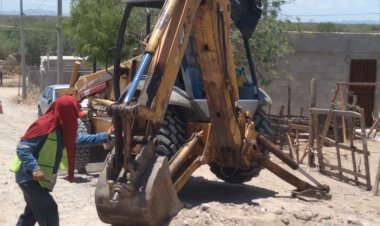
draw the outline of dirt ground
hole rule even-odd
[[[241,185],[234,185],[225,183],[215,177],[209,170],[207,166],[202,167],[196,171],[193,177],[179,194],[180,199],[185,203],[185,208],[166,224],[171,226],[194,225],[324,225],[380,225],[380,197],[373,197],[370,192],[358,187],[341,182],[320,174],[316,170],[303,165],[302,167],[319,181],[331,187],[332,201],[307,202],[289,196],[294,188],[272,174],[267,170],[263,170],[260,175],[249,182]],[[17,220],[25,205],[21,191],[15,183],[14,174],[8,171],[8,167],[15,154],[15,146],[27,128],[37,117],[37,108],[35,103],[23,104],[17,104],[17,88],[0,87],[0,97],[4,114],[0,114],[0,197],[1,201],[0,210],[0,225],[15,225]],[[79,226],[88,225],[94,226],[106,225],[99,220],[96,211],[94,201],[94,192],[98,174],[92,173],[88,175],[76,175],[74,183],[69,183],[64,176],[59,177],[56,187],[52,194],[57,202],[59,207],[61,225]],[[371,176],[373,182],[376,174],[377,163],[380,155],[380,143],[375,141],[369,141]]]

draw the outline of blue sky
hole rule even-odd
[[[294,19],[298,16],[301,20],[306,22],[311,21],[319,22],[320,21],[372,21],[376,23],[379,23],[380,0],[289,0],[291,3],[285,5],[283,8],[282,16],[290,19]],[[57,12],[57,0],[24,0],[24,11],[33,10],[48,10]],[[0,0],[0,13],[10,11],[19,11],[19,0]],[[69,14],[70,0],[63,0],[63,14]]]
[[[291,4],[286,4],[283,8],[283,17],[288,16],[289,19],[294,19],[296,15],[303,21],[307,22],[310,21],[317,21],[315,22],[324,21],[360,21],[371,20],[377,23],[379,23],[380,0],[293,0]]]
[[[23,0],[23,5],[24,11],[33,10],[47,10],[56,12],[57,10],[57,0]],[[8,12],[19,11],[20,7],[20,0],[0,0],[0,9],[1,13],[6,12]],[[68,14],[70,9],[70,4],[71,0],[62,0],[63,12],[63,14]]]

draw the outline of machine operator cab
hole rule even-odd
[[[236,105],[250,112],[255,112],[261,107],[272,104],[271,99],[263,90],[259,88],[257,80],[256,72],[252,56],[253,55],[249,46],[248,41],[255,29],[261,17],[261,0],[231,0],[231,17],[239,31],[241,32],[245,48],[249,70],[242,68],[236,68],[236,73],[239,89],[239,99]],[[193,50],[194,41],[191,37],[190,39],[170,100],[170,104],[175,105],[179,105],[183,107],[195,107],[200,114],[196,114],[198,118],[208,118],[209,116],[207,101],[203,90],[200,70],[197,64]],[[121,0],[133,7],[154,8],[159,8],[163,7],[165,1],[161,0]],[[144,78],[138,84],[137,90],[141,90],[144,83]],[[147,21],[146,26],[150,25],[150,16],[147,16]],[[151,30],[147,27],[147,31]],[[115,64],[115,68],[118,66]]]

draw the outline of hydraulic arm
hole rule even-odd
[[[242,33],[245,45],[249,48],[247,42],[255,27],[261,14],[258,1],[244,0],[182,0],[152,1],[126,0],[127,4],[120,31],[117,47],[113,81],[115,102],[111,103],[99,100],[107,105],[107,110],[115,126],[115,148],[107,158],[105,167],[100,176],[96,189],[96,205],[98,214],[102,221],[113,224],[150,225],[161,225],[164,220],[178,212],[183,207],[177,196],[177,192],[182,188],[196,169],[203,164],[209,164],[212,172],[227,182],[242,183],[257,175],[263,166],[297,188],[297,194],[308,191],[308,195],[318,193],[318,198],[326,197],[329,189],[316,181],[302,170],[295,162],[288,158],[267,138],[269,134],[258,134],[256,119],[263,116],[258,103],[259,90],[256,82],[253,87],[255,91],[252,100],[239,100],[239,88],[236,77],[230,33],[231,13],[237,26]],[[156,25],[146,44],[144,53],[138,60],[134,59],[122,70],[120,64],[121,49],[126,22],[134,6],[148,5],[163,6]],[[195,78],[195,71],[199,72],[202,91],[205,97],[201,100],[189,99],[185,90],[175,86],[181,82],[185,83]],[[292,168],[298,170],[316,184],[312,185],[301,180],[276,164],[269,159],[268,151],[273,153]],[[192,47],[192,63],[197,69],[186,75],[184,67],[185,56]],[[254,12],[256,20],[252,24],[241,21],[237,14],[250,16],[249,12]],[[131,81],[120,93],[121,78]],[[252,58],[248,55],[248,62],[254,74],[254,70]],[[187,102],[175,105],[171,105],[173,99]],[[201,112],[196,118],[193,112]],[[256,106],[256,112],[250,108]]]

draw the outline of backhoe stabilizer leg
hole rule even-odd
[[[164,221],[173,216],[182,208],[182,204],[179,200],[173,186],[170,175],[168,162],[166,157],[159,157],[154,159],[152,165],[146,169],[141,177],[139,185],[134,187],[134,191],[123,190],[123,186],[120,186],[117,203],[111,201],[114,196],[114,189],[107,182],[107,175],[111,173],[114,169],[107,163],[99,177],[95,193],[95,202],[99,218],[105,223],[121,225],[140,225],[155,226],[161,225]]]
[[[310,197],[318,199],[323,199],[330,200],[332,195],[328,194],[330,189],[328,185],[322,185],[318,183],[314,186],[302,180],[296,176],[290,173],[286,170],[270,160],[270,159],[266,157],[262,154],[256,151],[253,156],[256,161],[263,166],[279,177],[283,180],[297,188],[297,189],[292,192],[292,197]],[[265,146],[270,152],[275,153],[277,157],[281,151],[271,142],[261,135],[258,136],[258,142]],[[295,170],[299,169],[298,164],[296,163],[290,162],[282,156],[280,159],[285,163]],[[307,177],[309,178],[312,176],[308,175]]]

